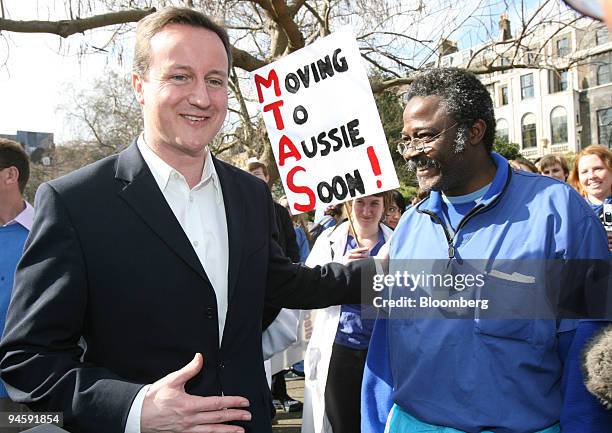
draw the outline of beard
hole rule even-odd
[[[436,191],[443,191],[456,186],[457,182],[463,180],[464,174],[458,172],[448,166],[448,155],[446,155],[446,164],[441,163],[438,159],[432,158],[424,154],[419,154],[407,160],[407,169],[412,173],[416,173],[418,169],[424,169],[431,168],[440,170],[437,175],[430,177],[419,177],[417,174],[417,179],[420,189],[425,192]],[[467,128],[459,127],[452,148],[452,154],[461,159],[461,156],[466,149],[468,132]],[[445,164],[448,168],[444,172],[442,171]]]

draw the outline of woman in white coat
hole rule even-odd
[[[330,307],[316,311],[313,332],[305,356],[305,388],[302,433],[358,433],[360,429],[360,389],[370,336],[374,320],[361,319],[361,305],[343,305]],[[311,267],[332,262],[345,262],[349,260],[375,255],[392,234],[392,230],[380,223],[390,200],[387,192],[356,199],[348,204],[359,243],[358,245],[347,221],[339,225],[325,230],[318,238],[305,264]]]

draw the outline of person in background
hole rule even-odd
[[[287,209],[279,203],[273,202],[276,220],[279,231],[279,238],[278,242],[285,253],[294,263],[300,262],[300,256],[291,217]],[[269,175],[267,167],[264,163],[256,160],[250,160],[247,165],[247,171],[256,177],[264,181],[269,188]]]
[[[540,174],[557,179],[564,182],[566,181],[569,174],[569,168],[567,160],[563,156],[555,155],[546,155],[538,161],[537,166],[539,170]]]
[[[305,262],[310,252],[310,237],[309,232],[304,221],[304,214],[292,215],[292,213],[286,196],[284,196],[279,199],[279,204],[285,208],[291,217],[293,224],[301,264]]]
[[[364,366],[374,320],[362,319],[361,305],[342,305],[315,311],[316,315],[312,337],[308,345],[305,358],[305,385],[302,433],[354,433],[360,431],[360,392]],[[355,232],[350,227],[348,220],[323,232],[317,240],[305,265],[312,267],[332,262],[341,262],[369,256],[375,256],[392,234],[392,230],[381,222],[390,202],[388,193],[380,193],[355,199],[348,204]]]
[[[27,154],[20,144],[11,140],[0,138],[0,329],[4,329],[7,311],[10,301],[15,270],[22,253],[25,242],[31,228],[34,216],[34,209],[23,197],[24,190],[29,179],[29,160]],[[0,412],[7,411],[23,411],[27,410],[26,406],[10,401],[4,383],[0,381]]]
[[[527,172],[535,173],[539,173],[538,168],[530,161],[526,159],[521,157],[513,160],[509,160],[508,162],[510,166],[517,170],[521,170]]]
[[[315,213],[314,223],[309,232],[310,237],[311,247],[315,243],[319,235],[325,230],[338,224],[341,220],[343,213],[343,204],[328,205],[323,211],[317,210]]]
[[[392,229],[395,229],[406,207],[406,202],[404,198],[399,191],[395,190],[390,192],[391,198],[389,206],[386,211],[384,221],[385,224]]]
[[[587,201],[590,206],[603,223],[605,204],[612,204],[612,151],[601,145],[590,145],[581,151],[577,156],[570,174],[568,181]],[[608,244],[612,252],[612,231],[607,230]]]

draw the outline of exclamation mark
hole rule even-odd
[[[369,146],[367,149],[367,154],[371,164],[373,172],[375,176],[379,176],[381,175],[381,171],[379,162],[374,150],[373,146]],[[381,180],[377,179],[376,183],[377,187],[377,188],[381,188],[382,184]]]

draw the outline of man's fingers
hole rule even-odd
[[[170,384],[177,386],[184,386],[186,382],[195,376],[199,373],[202,367],[203,363],[203,359],[201,353],[196,353],[193,360],[179,370],[171,373],[166,376]]]
[[[187,401],[188,409],[190,413],[221,411],[238,408],[244,408],[249,407],[249,402],[246,398],[238,396],[214,396],[204,397],[189,395]]]
[[[234,421],[241,421],[243,422],[251,420],[251,413],[245,410],[233,409],[228,409],[224,410],[220,410],[207,412],[201,412],[196,414],[191,417],[195,425],[206,424],[221,424]]]
[[[186,430],[181,433],[243,433],[246,431],[242,428],[237,426],[223,425],[200,425]]]

